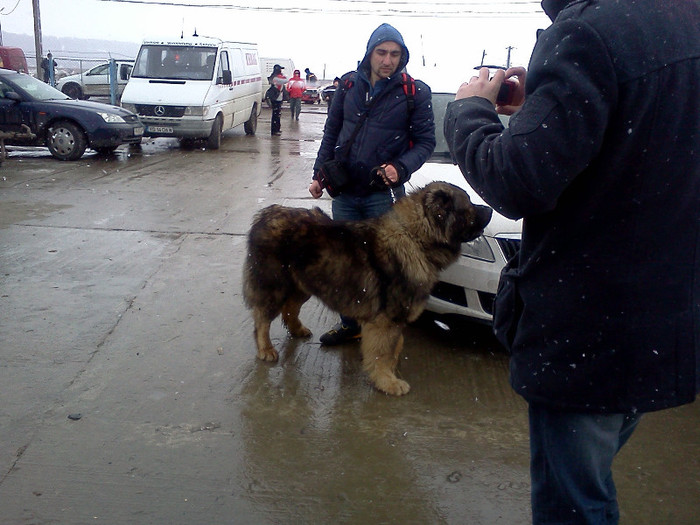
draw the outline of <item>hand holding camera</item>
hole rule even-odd
[[[524,101],[525,97],[525,88],[526,70],[521,67],[513,67],[505,71],[499,68],[492,74],[490,69],[482,66],[479,70],[479,75],[471,78],[469,82],[462,84],[458,90],[455,99],[457,100],[474,96],[478,96],[490,100],[494,105],[499,113],[509,115],[517,111]]]

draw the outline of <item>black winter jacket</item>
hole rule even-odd
[[[434,119],[430,88],[419,80],[415,80],[414,110],[410,113],[401,74],[408,60],[408,52],[399,33],[390,26],[383,24],[373,34],[368,43],[366,54],[357,72],[353,74],[352,88],[346,89],[344,80],[349,76],[344,76],[330,106],[324,129],[324,134],[314,167],[314,179],[324,161],[335,158],[344,161],[352,176],[352,184],[343,192],[355,196],[363,196],[372,192],[370,185],[372,169],[386,163],[393,163],[399,174],[399,185],[405,183],[414,171],[420,168],[433,152],[436,144]],[[387,40],[399,42],[404,51],[398,72],[387,80],[379,81],[385,83],[371,106],[367,117],[346,155],[342,153],[360,117],[369,104],[369,58],[374,47]]]
[[[700,388],[700,95],[700,3],[696,0],[577,1],[545,0],[542,6],[555,23],[540,34],[529,64],[525,105],[504,130],[491,103],[477,96],[449,104],[444,129],[450,149],[469,183],[498,211],[511,218],[524,218],[520,254],[505,268],[497,297],[494,327],[497,335],[511,352],[511,384],[526,400],[566,409],[609,412],[650,411],[692,402]]]

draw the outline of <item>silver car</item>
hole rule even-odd
[[[103,63],[92,68],[85,72],[64,77],[58,80],[56,87],[58,89],[68,96],[74,99],[87,99],[92,96],[110,96],[110,86],[109,63]],[[117,76],[117,97],[121,95],[130,77],[133,66],[133,61],[122,61],[116,60]]]
[[[441,275],[439,282],[434,289],[425,309],[438,314],[455,314],[486,322],[492,322],[493,303],[497,289],[501,271],[508,260],[519,250],[522,224],[504,217],[494,211],[493,215],[482,236],[473,241],[462,244],[462,254],[456,263],[446,269]],[[454,93],[433,93],[433,105],[435,116],[437,147],[431,159],[419,170],[413,174],[406,188],[408,192],[421,187],[432,181],[445,181],[463,188],[470,196],[473,203],[486,204],[468,184],[457,166],[453,166],[443,133],[443,123],[447,104],[454,99]]]

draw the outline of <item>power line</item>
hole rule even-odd
[[[441,18],[492,17],[496,16],[509,17],[540,16],[539,2],[530,0],[514,0],[505,2],[505,5],[526,7],[528,10],[513,11],[477,9],[464,9],[465,2],[444,2],[424,3],[430,8],[417,10],[418,4],[405,1],[357,0],[353,2],[344,1],[343,3],[369,4],[376,9],[370,10],[366,7],[340,8],[305,7],[292,5],[280,6],[265,6],[235,5],[228,3],[194,2],[167,0],[97,0],[105,2],[173,7],[219,9],[268,13],[307,14],[372,16],[378,15],[407,17],[412,18]],[[491,8],[495,7],[492,2],[479,1],[466,5],[473,6],[487,6]],[[451,9],[435,10],[434,6],[453,6],[461,9]]]

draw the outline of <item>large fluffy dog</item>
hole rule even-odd
[[[389,394],[402,395],[409,391],[409,385],[396,377],[395,370],[403,344],[402,329],[419,316],[441,271],[457,259],[461,244],[479,237],[491,217],[492,211],[489,207],[473,205],[465,191],[451,184],[436,182],[398,201],[389,212],[378,218],[361,221],[335,222],[318,208],[309,210],[271,205],[257,214],[249,234],[247,259],[245,264],[243,290],[246,303],[253,313],[258,359],[275,362],[279,357],[269,337],[270,324],[279,314],[293,337],[307,337],[312,334],[299,320],[300,307],[313,295],[337,312],[357,319],[361,325],[363,366],[376,388]]]

